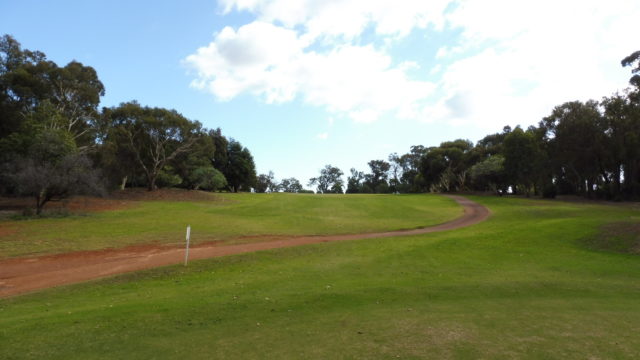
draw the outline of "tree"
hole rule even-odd
[[[311,178],[309,182],[309,186],[317,186],[317,192],[322,193],[343,193],[343,186],[344,184],[342,178],[343,172],[338,168],[331,165],[326,165],[320,172],[320,177]]]
[[[389,191],[389,186],[387,182],[388,177],[388,173],[392,166],[387,162],[383,160],[373,160],[368,163],[371,170],[371,174],[366,174],[364,182],[366,186],[370,189],[370,192],[377,193],[385,193]]]
[[[228,149],[229,143],[225,136],[222,133],[221,129],[217,128],[216,130],[209,130],[208,134],[212,141],[215,149],[213,159],[213,166],[217,169],[224,173],[227,171],[228,161]]]
[[[470,151],[473,149],[473,144],[468,140],[459,139],[454,141],[446,142],[441,143],[439,147],[433,147],[426,149],[425,154],[420,158],[419,170],[430,190],[447,192],[457,190],[463,190],[466,185],[466,171],[473,163],[474,153]]]
[[[255,191],[259,193],[272,192],[277,192],[279,189],[279,185],[275,179],[274,172],[270,170],[268,174],[260,174],[257,178],[255,187]]]
[[[553,154],[554,165],[562,180],[567,182],[576,193],[591,195],[595,186],[600,182],[600,177],[607,166],[606,152],[605,123],[599,111],[597,102],[589,101],[585,103],[574,101],[555,107],[551,114],[543,119],[540,126],[546,134]]]
[[[603,118],[606,123],[607,148],[610,156],[610,164],[608,168],[613,178],[612,197],[617,198],[621,197],[634,199],[640,198],[640,102],[635,101],[633,97],[616,94],[608,98],[603,99],[602,104],[604,108]]]
[[[10,36],[6,35],[0,38],[0,116],[3,120],[0,130],[0,138],[21,129],[23,122],[35,120],[30,114],[40,111],[55,112],[55,116],[39,117],[42,121],[38,125],[43,128],[66,131],[71,134],[81,150],[93,144],[95,124],[98,118],[98,104],[105,90],[94,69],[75,60],[60,68],[56,63],[47,60],[43,53],[20,49],[20,44]]]
[[[193,189],[198,190],[200,189],[210,191],[214,191],[226,187],[227,183],[226,179],[222,173],[216,169],[212,165],[208,165],[196,169],[189,174],[189,182],[193,185]]]
[[[632,72],[633,76],[630,78],[629,82],[633,85],[640,89],[640,50],[636,51],[623,59],[621,63],[623,67],[630,66],[632,67]],[[633,67],[634,62],[636,67],[634,69]]]
[[[196,189],[198,183],[191,180],[199,177],[193,176],[193,172],[198,171],[202,172],[202,169],[214,169],[213,165],[214,161],[215,147],[214,141],[202,127],[199,122],[194,122],[193,136],[196,138],[193,144],[189,150],[178,154],[168,163],[171,166],[172,172],[182,179],[180,186],[189,189]]]
[[[285,192],[292,193],[299,193],[303,191],[304,189],[300,182],[295,178],[291,177],[293,178],[287,178],[282,180],[280,184],[281,189]]]
[[[346,193],[361,193],[365,192],[363,181],[365,177],[364,173],[356,170],[355,168],[351,168],[350,171],[351,175],[347,179],[347,186]]]
[[[403,155],[397,160],[402,170],[399,183],[397,186],[397,191],[406,193],[407,192],[419,192],[425,189],[424,179],[420,171],[420,165],[422,157],[426,155],[428,149],[421,145],[416,146],[411,146],[409,153]]]
[[[136,162],[146,176],[148,191],[156,189],[156,180],[166,164],[181,154],[190,150],[198,139],[197,132],[200,125],[190,121],[174,110],[159,108],[142,107],[136,101],[122,104],[118,107],[103,110],[106,114],[111,130],[107,136],[107,141],[112,141],[119,146],[125,146],[134,156]]]
[[[540,151],[536,144],[533,133],[530,131],[525,132],[519,127],[517,127],[507,135],[504,141],[504,169],[507,177],[513,186],[515,191],[522,191],[529,197],[534,186],[537,173],[540,169]]]
[[[36,214],[41,214],[44,205],[50,201],[60,200],[75,194],[103,194],[103,189],[98,173],[92,168],[90,160],[84,155],[79,153],[72,139],[65,132],[49,130],[38,135],[38,141],[30,147],[27,157],[14,159],[9,165],[8,179],[20,195],[32,196],[35,200]]]
[[[500,190],[504,190],[506,183],[504,164],[505,158],[501,155],[497,154],[489,157],[482,161],[477,163],[471,167],[469,172],[475,189],[485,191],[489,190],[497,193]]]
[[[256,173],[254,160],[249,150],[233,139],[231,139],[228,144],[227,149],[227,163],[223,167],[222,171],[228,181],[228,185],[231,191],[236,192],[243,190],[244,191],[249,191],[256,183]]]

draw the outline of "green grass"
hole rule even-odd
[[[462,208],[449,198],[432,195],[334,195],[282,194],[223,194],[212,196],[210,201],[185,202],[169,201],[141,201],[131,208],[82,216],[16,221],[0,221],[0,258],[28,255],[108,248],[147,243],[169,244],[183,241],[186,227],[189,223],[192,228],[192,239],[194,243],[219,240],[232,242],[236,237],[262,235],[294,235],[355,233],[414,228],[442,223],[462,215]]]
[[[217,359],[360,359],[421,358],[444,359],[640,359],[640,256],[598,251],[585,247],[583,239],[595,235],[604,224],[616,222],[640,222],[640,212],[630,208],[505,198],[473,198],[492,209],[492,218],[473,227],[428,235],[319,244],[192,262],[189,267],[175,266],[134,273],[85,284],[70,286],[0,301],[0,359]]]

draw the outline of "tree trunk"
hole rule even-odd
[[[122,182],[120,186],[120,190],[125,190],[126,183],[128,178],[128,176],[124,176],[122,180]]]
[[[45,190],[41,190],[36,197],[36,215],[40,215],[42,211],[44,205],[47,201]]]
[[[149,175],[148,176],[148,185],[147,189],[148,191],[152,191],[156,189],[156,182],[157,174],[151,174]]]
[[[621,166],[622,165],[618,164],[614,173],[614,182],[615,186],[614,191],[615,192],[614,197],[619,197],[621,193]]]

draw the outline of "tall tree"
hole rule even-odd
[[[146,176],[148,190],[157,189],[156,180],[166,164],[179,155],[190,150],[198,139],[198,124],[190,121],[174,110],[159,108],[142,107],[136,101],[124,103],[117,107],[105,109],[106,117],[110,122],[111,131],[107,137],[113,137],[113,141],[120,146],[125,146],[134,155],[136,163]]]
[[[302,185],[298,179],[291,177],[293,178],[286,178],[281,181],[280,184],[282,191],[290,193],[298,193],[303,191],[304,189]]]
[[[227,148],[227,162],[221,170],[227,179],[230,190],[234,192],[243,191],[249,191],[256,183],[256,173],[254,160],[249,150],[236,140],[230,139]]]
[[[365,178],[365,173],[358,171],[354,168],[350,168],[350,175],[347,179],[347,186],[346,193],[356,193],[371,192],[364,189],[363,182]]]
[[[371,173],[365,175],[365,183],[368,188],[374,193],[387,193],[389,190],[389,186],[387,181],[388,177],[388,173],[391,169],[391,165],[387,162],[383,160],[373,160],[368,163],[371,170]]]
[[[4,121],[0,128],[0,137],[14,131],[18,131],[24,121],[34,120],[32,113],[45,111],[57,114],[45,118],[38,124],[42,127],[56,130],[60,129],[70,133],[81,149],[93,144],[95,124],[98,118],[98,108],[100,97],[104,95],[104,87],[93,68],[74,61],[62,67],[51,61],[46,60],[44,53],[22,50],[19,43],[10,36],[6,35],[0,39],[0,114]]]
[[[606,166],[606,153],[605,130],[604,122],[598,108],[599,104],[592,100],[585,103],[574,101],[555,107],[550,116],[545,117],[541,123],[541,127],[545,131],[554,155],[554,160],[557,169],[561,172],[562,176],[578,193],[591,195],[595,186],[603,173]]]
[[[343,172],[338,168],[331,165],[326,165],[320,172],[320,176],[318,177],[311,178],[309,182],[309,186],[317,186],[317,193],[343,193],[343,188],[344,184],[342,178]]]
[[[603,116],[607,126],[606,134],[608,141],[607,146],[610,156],[610,164],[609,169],[613,178],[612,198],[624,198],[638,199],[640,195],[640,102],[634,101],[633,97],[616,94],[608,98],[603,99],[602,104],[605,110]]]
[[[621,61],[622,66],[624,67],[628,66],[632,67],[632,76],[629,81],[633,85],[640,89],[640,50],[638,50],[626,57]],[[635,68],[633,68],[634,62],[635,64]]]
[[[272,170],[267,174],[262,174],[258,175],[257,180],[255,186],[255,191],[259,193],[272,192],[277,192],[280,187],[278,183],[275,179],[275,176]]]

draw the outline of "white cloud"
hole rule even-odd
[[[211,92],[218,100],[227,101],[243,93],[255,94],[268,103],[280,103],[300,99],[308,104],[323,107],[337,116],[346,116],[358,122],[369,123],[387,115],[399,118],[439,121],[462,125],[472,124],[494,129],[505,124],[532,124],[550,112],[553,106],[576,99],[600,98],[626,85],[630,71],[619,66],[620,59],[637,49],[637,20],[640,16],[640,3],[636,0],[542,0],[531,2],[503,0],[220,0],[222,12],[245,11],[255,15],[256,21],[235,29],[227,27],[215,35],[212,42],[185,59],[186,64],[198,73],[192,86]],[[439,48],[430,69],[420,70],[420,63],[392,57],[390,45],[416,30],[425,32],[424,42],[416,46],[428,46],[434,32],[441,31],[452,40]],[[381,48],[365,42],[366,30],[372,30],[385,46]],[[412,78],[413,73],[438,79],[438,83]]]
[[[185,59],[185,63],[197,72],[198,78],[192,82],[192,86],[209,91],[222,101],[229,100],[242,93],[247,92],[261,97],[268,103],[288,102],[299,96],[308,104],[326,107],[330,112],[354,115],[354,120],[367,122],[389,112],[401,117],[414,113],[419,103],[429,96],[434,87],[430,82],[411,80],[407,74],[409,70],[417,68],[415,63],[405,62],[395,66],[389,55],[371,45],[358,46],[349,44],[342,44],[322,53],[307,49],[308,43],[294,31],[263,22],[254,22],[235,30],[227,27],[214,37],[213,41]]]
[[[440,29],[444,24],[444,10],[452,0],[398,0],[394,1],[382,0],[220,0],[224,13],[234,10],[246,11],[256,14],[259,20],[275,23],[281,23],[288,28],[302,27],[307,35],[314,39],[320,37],[339,37],[350,39],[360,35],[368,26],[372,26],[378,35],[405,36],[415,28],[425,28],[430,25]]]
[[[553,106],[572,100],[597,99],[627,85],[628,71],[619,66],[619,61],[637,47],[635,31],[640,10],[640,3],[629,1],[552,1],[520,2],[496,0],[490,1],[465,0],[446,17],[449,25],[463,30],[460,42],[438,50],[438,58],[446,58],[458,54],[456,60],[446,66],[438,86],[439,97],[435,103],[425,108],[423,113],[426,121],[442,120],[458,124],[474,124],[490,128],[508,124],[533,124],[549,113]]]
[[[321,133],[316,136],[317,138],[321,140],[325,140],[328,139],[329,134],[326,132],[322,133]]]

